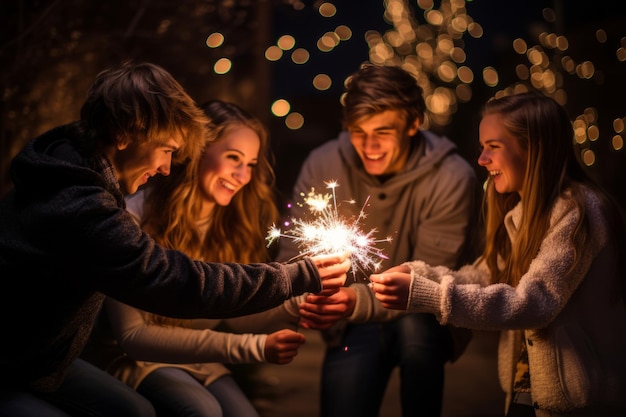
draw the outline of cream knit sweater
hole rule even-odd
[[[592,244],[585,248],[573,248],[570,238],[579,215],[566,196],[559,199],[552,211],[550,227],[537,255],[517,287],[501,284],[488,285],[489,275],[486,265],[479,260],[456,271],[443,267],[430,266],[421,261],[409,262],[412,278],[407,311],[434,313],[441,323],[474,329],[501,331],[498,356],[499,377],[502,388],[507,394],[507,408],[511,398],[515,366],[524,337],[527,342],[531,381],[531,396],[538,417],[571,416],[611,416],[626,415],[626,312],[615,261],[616,253],[607,238],[610,226],[605,219],[599,199],[590,191],[586,191],[586,208],[591,224]],[[362,302],[353,316],[354,320],[365,320],[390,314],[370,295],[368,303]],[[510,239],[515,241],[521,214],[521,203],[506,215],[505,223]],[[576,251],[582,259],[575,269],[569,271]]]

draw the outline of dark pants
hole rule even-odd
[[[322,368],[321,405],[321,417],[377,417],[390,376],[394,368],[398,365],[400,371],[401,397],[403,416],[439,417],[441,413],[444,381],[444,365],[450,356],[452,340],[448,329],[437,322],[433,315],[425,314],[410,314],[391,322],[349,325],[345,332],[340,346],[327,349]]]
[[[165,367],[152,371],[141,383],[138,388],[138,392],[151,400],[159,416],[194,417],[258,417],[258,413],[233,378],[229,375],[224,375],[206,387],[182,368]]]
[[[155,417],[155,412],[150,402],[128,386],[107,373],[80,359],[76,359],[68,371],[67,376],[59,389],[51,394],[40,395],[22,391],[0,390],[0,416],[13,417],[103,417]]]

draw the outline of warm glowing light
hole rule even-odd
[[[271,45],[273,46],[268,47],[265,52],[265,58],[270,61],[277,61],[281,58],[283,54],[283,50],[277,46],[275,45]]]
[[[271,107],[271,111],[275,116],[279,117],[283,117],[288,114],[291,108],[291,106],[287,100],[283,99],[278,99],[273,103]]]
[[[322,3],[319,7],[318,12],[324,17],[332,17],[336,14],[337,10],[335,6],[331,3]]]
[[[289,129],[294,130],[301,129],[304,124],[304,119],[303,115],[297,112],[291,112],[285,119],[285,124]]]
[[[569,47],[569,42],[566,37],[562,36],[558,36],[556,40],[556,47],[561,51],[566,51]]]
[[[466,84],[469,84],[473,82],[474,76],[472,71],[469,67],[465,66],[459,67],[459,68],[457,72],[457,75],[462,82]]]
[[[513,48],[515,52],[521,55],[525,54],[527,50],[527,46],[526,42],[522,39],[518,38],[513,41]]]
[[[567,56],[564,56],[561,61],[561,65],[564,70],[570,74],[574,74],[575,72],[576,65],[574,61],[571,57]]]
[[[471,100],[472,96],[472,91],[470,87],[468,85],[464,84],[459,84],[455,89],[457,97],[460,102],[468,102]]]
[[[232,63],[230,59],[226,58],[222,58],[218,60],[217,60],[215,64],[214,65],[214,72],[217,74],[225,74],[229,72],[232,68]]]
[[[292,61],[297,64],[304,64],[308,62],[310,57],[309,53],[306,49],[302,48],[297,48],[292,52],[291,57]]]
[[[341,26],[336,27],[335,31],[334,31],[341,41],[345,41],[349,40],[352,36],[352,31],[348,26],[344,25],[339,25]]]
[[[324,74],[319,74],[314,77],[313,82],[314,87],[318,90],[327,90],[331,87],[332,83],[331,79],[328,75]]]
[[[324,52],[328,52],[335,48],[339,44],[340,40],[338,36],[335,32],[327,32],[318,40],[317,44],[319,49]]]
[[[593,63],[589,61],[586,61],[577,66],[576,71],[576,72],[580,78],[584,79],[588,79],[592,78],[595,72],[595,69]]]
[[[544,18],[547,22],[552,23],[556,22],[556,14],[554,10],[555,9],[548,8],[544,8],[542,11],[542,13]]]
[[[277,46],[281,49],[287,51],[285,50],[290,50],[294,48],[296,42],[294,37],[290,35],[282,35],[277,42]]]
[[[222,45],[224,41],[224,37],[221,33],[217,32],[215,32],[208,36],[206,40],[206,45],[211,48],[216,48]]]
[[[582,143],[588,139],[587,134],[589,123],[588,118],[583,114],[579,115],[573,123],[575,137],[579,137],[584,139],[578,142]]]
[[[595,154],[591,149],[587,149],[582,152],[582,157],[583,163],[587,166],[592,166],[595,162]]]
[[[462,48],[458,47],[454,47],[450,52],[450,57],[457,63],[464,63],[466,60],[466,54],[464,50]]]
[[[437,74],[440,79],[445,82],[452,82],[456,76],[456,67],[453,63],[448,61],[441,64],[437,70]]]
[[[494,67],[487,67],[483,69],[483,79],[486,85],[491,87],[495,87],[498,83],[498,74]]]
[[[437,26],[442,25],[444,20],[442,15],[440,11],[436,10],[430,10],[424,13],[424,15],[428,23]]]
[[[468,32],[472,37],[476,38],[480,38],[482,37],[484,32],[482,27],[479,23],[473,22],[468,25]]]
[[[375,228],[366,233],[361,230],[359,224],[366,216],[364,209],[369,203],[367,199],[357,217],[350,219],[346,219],[339,216],[335,196],[335,188],[339,186],[335,181],[324,182],[332,194],[317,194],[313,188],[307,195],[302,195],[304,203],[298,203],[302,206],[307,205],[314,220],[292,219],[290,229],[283,231],[275,226],[270,229],[266,238],[269,247],[276,239],[281,237],[291,239],[300,248],[300,253],[296,258],[307,256],[340,252],[349,252],[351,258],[353,275],[357,271],[365,272],[379,269],[382,261],[389,258],[375,245],[381,242],[391,242],[391,237],[381,240],[374,239]],[[355,204],[352,200],[344,203]]]

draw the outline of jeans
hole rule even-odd
[[[395,367],[399,365],[400,377],[402,412],[403,416],[437,417],[441,416],[444,379],[444,365],[449,358],[452,347],[452,340],[448,329],[438,323],[433,315],[425,314],[410,314],[393,321],[385,323],[352,324],[347,327],[340,347],[329,347],[326,352],[322,369],[321,394],[321,417],[375,417],[379,415],[380,408],[391,373]]]
[[[180,368],[168,367],[157,369],[149,374],[138,387],[137,391],[150,400],[153,404],[159,417],[259,417],[258,413],[233,378],[229,375],[224,375],[206,387],[186,371]]]
[[[76,359],[68,370],[67,375],[59,389],[53,393],[37,394],[24,391],[0,390],[0,416],[21,417],[111,417],[156,417],[155,411],[150,402],[128,386],[112,376],[96,367],[80,359]]]

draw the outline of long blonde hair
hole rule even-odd
[[[521,193],[522,215],[516,240],[511,243],[504,226],[504,216],[521,200],[518,193],[498,193],[490,179],[487,183],[483,207],[485,218],[486,238],[484,256],[491,273],[493,283],[501,282],[516,286],[536,256],[548,230],[551,212],[557,198],[565,196],[565,189],[570,194],[569,201],[573,208],[581,214],[571,239],[577,251],[583,250],[591,236],[586,214],[582,186],[591,187],[604,199],[604,195],[583,170],[574,153],[573,128],[565,109],[554,100],[540,93],[528,92],[491,100],[484,106],[483,115],[499,115],[506,129],[519,141],[520,146],[527,151],[527,165]],[[574,265],[580,260],[580,253],[576,252]]]
[[[200,214],[201,200],[199,188],[198,168],[201,155],[183,165],[173,166],[170,176],[154,178],[146,190],[142,227],[163,246],[180,250],[194,258],[218,262],[234,262],[245,263],[267,261],[269,256],[265,242],[266,234],[269,228],[278,218],[278,211],[275,203],[274,186],[275,177],[271,164],[271,155],[267,132],[259,120],[234,104],[215,100],[200,106],[211,120],[210,130],[205,147],[221,140],[233,127],[244,125],[256,132],[260,139],[260,147],[257,165],[249,183],[234,196],[228,206],[215,206],[206,235],[200,235],[196,222]]]

